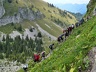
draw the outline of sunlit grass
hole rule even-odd
[[[96,27],[95,29],[96,25],[96,21],[95,23],[96,18],[96,17],[94,18],[93,18],[87,22],[85,23],[81,26],[77,28],[73,31],[71,36],[66,40],[67,41],[58,46],[56,50],[54,50],[53,54],[47,59],[41,63],[39,65],[39,63],[34,66],[36,67],[34,67],[29,71],[34,72],[39,72],[37,71],[42,72],[42,71],[45,72],[55,72],[53,71],[62,72],[70,72],[68,71],[78,72],[78,67],[80,67],[81,65],[82,69],[83,70],[87,69],[86,68],[84,64],[83,65],[83,60],[86,56],[88,52],[92,47],[96,46],[96,33],[95,35]],[[79,33],[78,35],[78,31],[82,31]],[[80,36],[77,38],[76,38],[79,34]]]

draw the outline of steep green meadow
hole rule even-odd
[[[96,18],[96,17],[94,17],[79,27],[74,29],[72,33],[65,42],[64,42],[58,46],[57,47],[53,52],[51,56],[42,62],[35,64],[35,66],[33,67],[29,67],[29,71],[32,72],[78,72],[78,67],[82,67],[81,68],[83,71],[86,70],[89,65],[88,62],[90,61],[86,60],[85,64],[84,62],[84,58],[88,58],[87,57],[88,52],[91,48],[96,46],[96,20],[95,22]],[[30,62],[29,66],[32,65]]]

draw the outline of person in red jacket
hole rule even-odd
[[[34,54],[34,62],[39,62],[40,60],[40,54]]]

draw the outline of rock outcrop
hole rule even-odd
[[[0,18],[5,14],[5,10],[3,6],[3,0],[0,0]]]
[[[87,16],[91,16],[91,17],[95,15],[96,15],[96,6],[95,2],[96,2],[95,0],[90,0],[88,5],[87,6],[87,14],[86,12]]]
[[[93,15],[95,15],[96,17],[96,6],[93,11]]]
[[[6,14],[3,4],[3,0],[0,0],[1,1],[0,4],[0,26],[3,25],[9,24],[12,23],[19,23],[26,19],[31,21],[36,19],[40,19],[43,18],[43,14],[39,11],[35,12],[30,9],[31,8],[23,7],[18,7],[18,10],[16,14],[15,12],[13,16],[7,15],[9,16],[4,16],[5,12]]]
[[[91,67],[88,68],[90,68],[89,72],[96,72],[96,47],[92,48],[89,52],[88,57],[89,55],[89,59],[91,63]]]

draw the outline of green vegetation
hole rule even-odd
[[[45,17],[45,18],[50,20],[54,18],[54,19],[58,20],[56,19],[62,20],[60,21],[64,24],[71,24],[76,22],[76,18],[71,14],[67,12],[66,14],[62,14],[65,12],[55,7],[54,6],[53,4],[45,3],[45,2],[41,0],[37,1],[39,0],[6,0],[4,1],[4,5],[5,11],[6,11],[4,16],[10,15],[13,16],[11,15],[16,15],[16,13],[17,13],[19,9],[17,8],[26,8],[32,10],[34,15],[35,15],[37,14],[35,13],[39,11],[42,12]],[[52,15],[53,18],[51,18]]]
[[[6,34],[10,34],[12,31],[16,30],[22,33],[24,28],[23,28],[21,24],[16,24],[10,23],[12,24],[3,25],[5,26],[0,26],[0,31],[6,33]]]
[[[83,15],[84,14],[76,13],[68,12],[70,13],[76,17],[77,21],[80,21],[82,19]]]
[[[14,30],[20,31],[20,32],[24,31],[25,28],[29,28],[31,26],[35,26],[33,27],[37,28],[36,23],[43,29],[52,35],[56,37],[60,35],[62,33],[62,29],[61,28],[56,26],[55,24],[59,25],[63,28],[69,25],[70,24],[74,24],[76,22],[76,18],[71,14],[65,11],[63,11],[53,6],[55,5],[51,4],[45,2],[41,0],[37,1],[39,0],[6,0],[4,1],[4,5],[5,11],[6,11],[4,16],[2,17],[8,16],[12,16],[17,14],[20,7],[21,8],[25,8],[29,10],[29,9],[32,10],[34,15],[36,16],[36,14],[38,11],[43,12],[41,13],[45,16],[43,18],[34,20],[35,21],[31,21],[25,20],[23,22],[13,25],[15,24],[11,24],[3,26],[0,27],[0,31],[8,34],[12,32]],[[23,26],[21,27],[23,30],[20,29],[19,25]]]
[[[5,40],[4,35],[2,41],[4,42],[0,42],[0,59],[7,58],[10,60],[16,61],[17,59],[17,62],[25,63],[27,58],[30,57],[32,57],[34,52],[41,52],[45,49],[42,47],[43,41],[42,43],[42,38],[38,39],[40,38],[36,39],[38,38],[36,37],[35,41],[30,38],[30,40],[27,35],[25,39],[22,38],[21,40],[20,36],[15,37],[15,39],[10,38],[9,35],[7,35]]]
[[[85,16],[85,17],[90,16],[94,15],[93,14],[93,11],[96,6],[96,4],[95,0],[90,0],[89,4],[87,6],[87,12]]]
[[[81,26],[75,29],[67,40],[56,48],[53,52],[53,54],[47,59],[42,62],[35,64],[35,66],[28,69],[30,69],[30,72],[57,72],[55,71],[62,72],[78,72],[78,69],[80,66],[82,71],[86,70],[89,65],[89,61],[84,62],[84,58],[86,58],[88,53],[88,52],[91,48],[96,46],[96,33],[95,35],[96,29],[96,21],[95,23],[96,17],[93,17],[92,19],[85,23]]]

